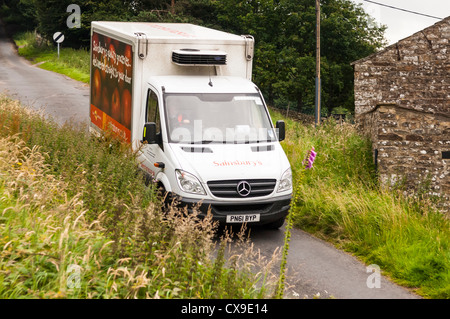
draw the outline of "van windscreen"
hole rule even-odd
[[[166,124],[168,131],[169,142],[174,143],[200,144],[213,143],[248,143],[271,142],[276,140],[275,133],[262,99],[258,94],[224,94],[220,93],[208,94],[164,94]]]

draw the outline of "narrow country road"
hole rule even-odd
[[[419,299],[420,297],[399,286],[395,285],[383,276],[379,276],[379,285],[376,284],[375,273],[369,268],[354,257],[337,249],[329,243],[322,241],[299,229],[292,229],[287,264],[288,268],[287,275],[289,286],[284,298],[311,298],[362,299]],[[255,247],[260,249],[264,255],[270,256],[276,247],[284,245],[284,227],[277,231],[271,230],[257,230],[251,232],[251,237]]]
[[[298,229],[293,229],[288,258],[288,278],[290,285],[285,298],[312,298],[320,295],[320,298],[371,299],[379,298],[390,299],[403,299],[420,298],[407,290],[392,283],[382,276],[378,285],[375,277],[377,273],[367,272],[366,266],[350,255],[336,249],[328,243],[321,241]],[[65,121],[80,122],[87,122],[89,113],[89,86],[68,78],[62,75],[40,69],[24,59],[18,56],[12,43],[6,36],[3,27],[0,23],[0,94],[5,93],[14,99],[20,100],[22,104],[35,109],[42,109],[62,125]],[[251,235],[255,248],[260,249],[263,254],[270,257],[277,247],[282,247],[284,243],[284,234],[283,229],[277,230],[253,229]]]
[[[12,98],[19,100],[25,105],[29,106],[34,109],[42,110],[48,115],[55,119],[60,124],[69,121],[79,122],[88,120],[89,112],[89,85],[73,80],[63,75],[41,69],[33,65],[28,61],[18,56],[14,46],[10,40],[6,38],[4,27],[0,23],[0,93],[5,93]]]

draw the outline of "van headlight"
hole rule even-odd
[[[175,170],[177,180],[180,187],[184,192],[189,193],[200,195],[206,195],[206,193],[200,182],[197,177],[191,174],[181,170]]]
[[[283,173],[283,174],[280,180],[278,191],[279,192],[290,190],[292,189],[292,173],[290,168]]]

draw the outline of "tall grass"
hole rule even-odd
[[[430,200],[418,197],[404,198],[402,189],[387,189],[378,185],[377,176],[372,158],[370,141],[358,134],[353,125],[346,123],[339,125],[332,121],[327,121],[318,127],[302,125],[284,118],[287,123],[288,133],[283,145],[292,165],[296,194],[291,211],[295,226],[306,230],[322,238],[332,241],[339,247],[353,253],[368,263],[379,265],[384,272],[400,284],[410,287],[423,296],[433,298],[450,298],[450,219],[438,211]],[[312,169],[305,173],[301,162],[312,145],[318,153]],[[281,113],[271,112],[274,120],[283,119]]]
[[[208,218],[202,220],[173,207],[163,212],[161,202],[151,187],[146,187],[136,167],[134,154],[126,146],[107,136],[100,140],[87,134],[85,130],[68,126],[61,127],[23,108],[16,102],[1,96],[0,101],[0,212],[0,298],[263,298],[272,296],[276,282],[273,268],[276,258],[262,258],[242,236],[240,252],[232,251],[232,256],[224,257],[230,241],[230,235],[217,239],[215,224]]]
[[[38,38],[34,32],[17,33],[14,37],[14,41],[18,47],[18,53],[28,59],[38,64],[40,68],[66,75],[74,79],[85,83],[89,83],[90,75],[90,54],[88,50],[77,50],[70,48],[65,48],[64,43],[60,44],[60,54],[58,59],[57,47],[53,44]]]

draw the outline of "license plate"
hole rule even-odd
[[[243,215],[227,215],[226,222],[229,223],[243,223],[248,222],[246,223],[253,222],[259,222],[260,220],[260,214],[245,214]]]

